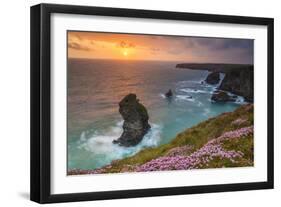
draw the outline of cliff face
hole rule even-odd
[[[227,91],[237,95],[243,96],[248,102],[253,102],[254,84],[254,76],[253,65],[244,64],[212,64],[206,63],[202,64],[190,63],[182,63],[184,64],[179,64],[175,66],[178,68],[183,68],[195,70],[207,70],[213,72],[218,72],[226,74],[221,84],[218,89],[221,90]]]
[[[239,69],[230,71],[226,73],[225,72],[225,77],[219,87],[220,90],[224,90],[242,96],[249,102],[253,102],[253,92],[254,84],[253,69],[251,68],[249,69]]]

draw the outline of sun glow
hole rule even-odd
[[[128,51],[123,51],[123,56],[127,57],[128,55]]]

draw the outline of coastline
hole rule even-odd
[[[69,76],[69,96],[68,100],[70,105],[69,109],[68,142],[69,149],[68,158],[68,169],[96,169],[109,164],[114,160],[132,156],[144,148],[155,147],[170,142],[178,133],[199,123],[207,119],[218,115],[224,112],[232,111],[244,103],[242,97],[239,101],[220,104],[213,103],[210,99],[211,94],[216,90],[217,85],[201,84],[208,74],[208,71],[182,70],[174,70],[176,63],[163,63],[151,64],[150,62],[145,64],[141,63],[128,64],[104,61],[92,62],[77,61],[69,65],[72,76]],[[124,148],[120,146],[113,146],[112,141],[120,136],[123,130],[122,125],[118,124],[122,120],[118,110],[118,102],[127,95],[127,91],[133,92],[134,91],[142,103],[147,107],[150,118],[151,130],[137,146],[133,147]],[[173,96],[170,100],[165,97],[165,94],[169,89],[173,89]],[[103,79],[110,80],[106,84]],[[95,64],[95,70],[91,67]],[[103,78],[99,78],[101,73]],[[80,64],[83,70],[79,66]]]
[[[95,170],[90,170],[72,169],[68,171],[68,175],[94,174],[109,173],[134,172],[173,170],[202,169],[209,168],[238,167],[253,166],[253,104],[248,104],[240,107],[233,112],[222,113],[222,114],[204,121],[193,127],[187,129],[180,133],[169,143],[153,148],[148,148],[144,149],[133,156],[118,160],[114,160],[111,164]]]
[[[221,73],[226,74],[218,87],[218,90],[232,93],[232,94],[244,97],[247,102],[253,103],[254,97],[253,98],[254,88],[254,74],[253,65],[249,64],[236,64],[214,63],[182,63],[176,65],[176,68],[196,70],[206,70],[212,73],[208,74],[210,75],[216,73]]]

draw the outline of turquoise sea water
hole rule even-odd
[[[206,71],[179,69],[175,69],[176,62],[138,61],[94,60],[70,59],[68,63],[68,161],[68,169],[80,168],[81,169],[95,169],[108,164],[113,160],[131,156],[146,147],[154,147],[171,141],[178,133],[207,119],[223,112],[232,111],[240,105],[240,102],[219,104],[210,102],[211,94],[217,87],[201,83],[209,73]],[[122,132],[122,119],[118,111],[118,102],[129,93],[135,93],[142,103],[147,109],[150,117],[149,121],[152,125],[152,129],[144,138],[141,143],[134,147],[125,148],[112,144],[112,141],[120,136]],[[174,95],[172,99],[166,99],[164,95],[169,89],[173,89]]]

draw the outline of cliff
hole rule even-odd
[[[181,64],[177,64],[175,68],[182,68],[196,70],[207,70],[211,72],[218,72],[226,74],[221,84],[218,88],[218,90],[221,90],[228,91],[234,94],[242,96],[249,102],[253,102],[254,84],[254,76],[253,65],[245,64],[225,64],[215,63],[217,64],[209,63],[185,63]]]
[[[224,113],[216,117],[207,120],[178,134],[170,143],[159,146],[155,148],[148,148],[144,149],[135,155],[121,160],[114,161],[109,165],[99,169],[93,170],[81,170],[77,169],[68,171],[68,175],[85,174],[110,173],[151,171],[201,169],[208,168],[238,167],[253,166],[254,162],[253,153],[253,104],[248,104],[240,107],[233,112]]]
[[[224,90],[242,96],[249,102],[253,102],[254,84],[254,77],[253,68],[244,69],[242,68],[243,69],[238,69],[230,71],[225,73],[225,76],[220,86],[219,87],[220,90]]]

